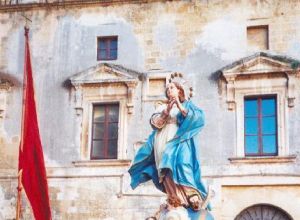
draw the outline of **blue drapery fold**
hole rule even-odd
[[[207,194],[206,189],[201,180],[200,154],[198,140],[197,138],[200,131],[204,125],[204,112],[196,106],[190,101],[185,101],[183,104],[184,108],[189,110],[185,118],[181,113],[177,115],[177,119],[179,127],[174,138],[167,143],[165,150],[162,156],[162,159],[159,165],[159,169],[169,169],[172,174],[173,181],[177,184],[191,187],[199,191],[205,199]],[[154,130],[148,138],[146,143],[140,148],[135,157],[133,163],[128,172],[131,174],[131,187],[134,189],[140,184],[152,179],[157,189],[164,192],[164,186],[159,182],[158,171],[155,164],[154,151],[154,140],[157,130]]]

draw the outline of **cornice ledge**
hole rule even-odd
[[[296,161],[297,156],[295,155],[289,155],[287,156],[269,156],[251,157],[234,157],[228,158],[229,161],[234,164],[249,164],[268,163],[292,163]]]
[[[74,161],[72,162],[75,167],[96,167],[119,166],[124,166],[126,167],[130,165],[131,164],[131,160],[127,160],[123,159],[120,160],[116,159],[110,159],[106,160],[90,160]]]
[[[132,4],[147,4],[155,2],[159,2],[180,1],[178,0],[84,0],[86,1],[78,0],[71,0],[67,1],[55,0],[43,0],[39,2],[35,2],[33,1],[30,3],[21,3],[15,4],[17,3],[4,4],[0,5],[0,13],[11,12],[23,11],[27,11],[37,9],[55,9],[59,10],[60,8],[75,7],[84,7],[96,6],[94,5],[105,7],[113,5]]]

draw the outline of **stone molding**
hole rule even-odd
[[[22,3],[17,0],[7,1],[6,0],[6,4],[4,0],[1,0],[0,8],[0,12],[8,12],[27,11],[35,9],[50,9],[48,8],[55,9],[64,8],[69,7],[67,8],[81,7],[102,6],[102,7],[114,5],[131,4],[145,4],[159,2],[164,2],[173,1],[175,0],[87,0],[83,1],[79,0],[42,0],[38,2],[36,1],[26,1],[26,3]]]
[[[76,167],[103,167],[107,166],[111,167],[118,166],[123,166],[128,167],[130,165],[131,161],[132,160],[82,160],[80,161],[73,161],[73,165]]]
[[[164,79],[165,81],[166,86],[169,79],[170,79],[171,71],[161,70],[151,70],[146,73],[144,79],[143,93],[142,98],[143,96],[143,101],[155,101],[153,102],[159,101],[166,100],[165,94],[163,94],[159,96],[152,96],[151,93],[149,86],[150,84],[150,80],[155,79]]]
[[[85,161],[90,159],[91,141],[91,137],[92,131],[91,124],[94,104],[109,103],[118,103],[119,105],[118,155],[119,160],[127,158],[126,154],[127,150],[127,130],[128,118],[133,112],[134,108],[135,90],[143,74],[133,70],[131,70],[119,65],[108,63],[101,63],[97,65],[79,73],[73,76],[69,79],[75,91],[74,102],[74,106],[78,119],[78,127],[76,136],[80,138],[80,146],[78,146],[81,150],[81,159]],[[78,165],[81,163],[75,163]]]
[[[269,54],[260,52],[262,53],[257,53],[252,56],[241,59],[226,67],[221,70],[222,74],[226,81],[226,101],[228,105],[228,110],[234,110],[236,103],[236,97],[235,95],[238,89],[244,89],[237,85],[240,80],[247,80],[256,79],[265,76],[270,80],[278,78],[278,74],[282,74],[282,78],[286,79],[287,89],[288,107],[294,107],[295,93],[295,84],[297,73],[299,73],[299,65],[300,61],[295,60],[281,56],[273,56]],[[268,87],[267,83],[264,87]]]
[[[296,83],[300,68],[299,67],[300,61],[295,60],[284,56],[274,55],[265,52],[261,52],[239,60],[225,67],[219,71],[225,80],[225,86],[221,88],[226,100],[228,110],[235,111],[236,119],[236,136],[235,157],[244,157],[244,97],[251,96],[276,95],[277,103],[277,123],[278,145],[278,156],[289,156],[289,131],[287,125],[289,114],[288,108],[294,107],[296,95]]]
[[[278,156],[260,157],[234,157],[227,159],[232,163],[238,164],[241,163],[255,164],[262,163],[294,163],[296,160],[297,155],[291,155],[289,156]]]
[[[133,107],[134,109],[133,100],[134,90],[142,73],[131,70],[119,65],[105,63],[101,63],[97,65],[75,75],[69,79],[74,87],[75,89],[75,107],[77,114],[80,114],[82,109],[82,101],[84,94],[83,95],[84,90],[83,87],[100,87],[104,85],[114,85],[120,83],[126,85],[127,89],[127,103],[128,113],[131,114],[133,113]],[[111,91],[111,95],[115,92]]]

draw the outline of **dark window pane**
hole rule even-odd
[[[109,107],[109,111],[108,120],[111,122],[117,122],[119,117],[119,106],[117,105],[112,105]]]
[[[245,128],[246,135],[249,134],[257,134],[258,132],[258,118],[245,118],[245,124],[246,130]]]
[[[118,123],[110,123],[108,126],[108,137],[109,139],[113,139],[118,138]]]
[[[117,39],[112,39],[110,42],[110,47],[111,51],[113,48],[114,50],[117,49]]]
[[[265,134],[275,134],[276,132],[276,126],[275,117],[263,117],[262,120],[262,133]]]
[[[245,116],[257,116],[258,114],[257,105],[257,101],[256,99],[254,100],[245,100]]]
[[[98,49],[106,49],[106,41],[103,39],[99,39],[98,42]]]
[[[246,141],[245,139],[246,144],[245,153],[248,154],[257,154],[258,152],[258,137],[256,136],[245,136]]]
[[[271,135],[269,136],[263,136],[263,152],[266,153],[276,153],[276,137],[275,135]]]
[[[99,58],[100,59],[107,59],[107,55],[106,50],[100,50],[99,53],[100,53]]]
[[[275,115],[276,106],[275,105],[275,99],[273,98],[271,99],[262,99],[262,114],[265,115]]]
[[[102,141],[93,141],[92,152],[92,158],[102,158],[104,157],[103,153],[104,155],[104,142]]]
[[[109,140],[108,153],[108,157],[111,159],[117,159],[117,140]]]
[[[119,108],[119,104],[98,104],[93,106],[93,118],[92,127],[93,131],[91,159],[116,159],[117,157],[118,130]]]
[[[112,60],[117,59],[117,54],[118,42],[117,37],[101,37],[103,38],[98,38],[98,43],[97,50],[98,48],[97,59],[100,60]]]
[[[98,49],[97,56],[97,60],[101,60],[100,53],[100,51]]]
[[[117,50],[110,50],[110,59],[117,59]]]
[[[105,128],[104,127],[104,123],[96,123],[95,125],[94,123],[93,135],[93,139],[103,139],[104,137],[104,132]]]
[[[104,106],[94,106],[94,114],[93,114],[94,116],[93,121],[96,122],[104,122],[105,118],[105,110]]]

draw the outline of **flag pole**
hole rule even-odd
[[[22,174],[20,180],[21,185],[31,206],[34,218],[38,220],[51,220],[51,210],[48,190],[47,177],[42,145],[39,133],[38,121],[34,93],[34,87],[29,44],[29,28],[25,26],[25,47],[24,70],[24,81],[23,103],[21,135],[19,153],[19,162],[18,171],[22,170]],[[21,208],[21,219],[22,217],[22,206]],[[31,20],[27,19],[25,20],[29,21]]]
[[[16,216],[16,220],[19,220],[20,219],[21,209],[21,193],[23,188],[22,185],[22,172],[23,170],[21,169],[18,174],[18,186],[17,188],[18,192],[17,201]]]
[[[20,220],[21,212],[21,200],[23,187],[22,184],[22,177],[23,169],[20,169],[18,172],[18,182],[17,191],[18,191],[17,195],[16,214],[16,220]],[[26,88],[26,79],[27,77],[25,69],[24,70],[23,86],[23,90],[22,109],[21,128],[21,136],[20,141],[19,152],[20,154],[23,150],[23,138],[24,116],[25,108]],[[21,16],[25,18],[25,24],[24,28],[25,32],[25,56],[24,68],[26,67],[27,51],[27,41],[29,28],[28,25],[28,21],[32,22],[29,18],[23,15]]]

